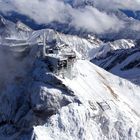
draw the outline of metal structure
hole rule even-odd
[[[46,36],[44,32],[43,39],[43,52],[42,54],[44,59],[48,61],[50,70],[54,72],[55,73],[63,75],[64,78],[65,73],[70,72],[76,59],[76,55],[75,53],[68,45],[64,44],[54,44],[56,45],[49,47],[51,46],[47,45],[46,40]]]
[[[111,109],[109,105],[106,101],[102,101],[104,102],[97,102],[97,103],[99,106],[103,111],[108,110],[110,110]]]

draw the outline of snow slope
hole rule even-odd
[[[38,140],[58,140],[56,139],[63,140],[69,140],[67,139],[74,140],[72,139],[79,140],[99,140],[97,139],[104,140],[129,140],[140,139],[139,135],[140,131],[140,127],[139,124],[140,120],[139,104],[140,96],[139,94],[140,88],[123,79],[122,79],[111,74],[94,65],[88,61],[84,60],[79,60],[76,64],[77,76],[73,80],[67,79],[62,79],[63,83],[71,89],[81,102],[80,104],[76,103],[72,103],[67,106],[62,108],[58,114],[51,116],[48,120],[48,122],[41,126],[34,127],[35,137]],[[109,105],[104,112],[97,103],[105,102]]]

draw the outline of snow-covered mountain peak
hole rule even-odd
[[[110,42],[104,43],[100,46],[100,50],[97,52],[95,57],[98,58],[103,58],[107,56],[107,54],[111,53],[112,51],[119,50],[124,50],[134,48],[136,44],[137,43],[133,40],[119,39],[121,40],[117,40]]]
[[[37,31],[29,31],[27,26],[20,23],[18,30],[15,24],[7,21],[6,28],[1,35],[0,54],[0,63],[1,67],[0,72],[0,135],[0,140],[59,140],[88,140],[136,140],[140,139],[140,94],[139,96],[140,87],[126,80],[112,74],[93,64],[95,58],[96,58],[97,62],[107,60],[103,64],[112,70],[118,64],[122,66],[122,70],[131,70],[131,68],[138,68],[139,66],[139,48],[134,45],[139,44],[132,40],[116,40],[118,41],[104,43],[93,35],[84,38],[82,37],[64,34],[55,31],[51,29],[45,29]],[[99,60],[95,57],[100,54],[100,56],[106,55]],[[137,74],[140,72],[136,69]],[[90,62],[91,58],[94,60]]]
[[[111,43],[105,43],[96,55],[92,62],[105,69],[117,75],[127,79],[137,84],[139,84],[140,82],[139,68],[140,64],[140,55],[139,40],[135,41],[129,40],[118,40]]]
[[[3,115],[0,120],[0,130],[0,139],[14,140],[16,138],[43,140],[48,139],[59,139],[61,140],[66,139],[91,139],[114,139],[114,137],[117,139],[139,139],[139,125],[140,121],[139,116],[139,92],[140,88],[137,86],[125,80],[111,74],[93,64],[87,60],[78,60],[74,63],[73,70],[74,77],[70,78],[66,76],[57,75],[51,71],[49,62],[43,58],[33,57],[32,54],[37,54],[39,48],[35,46],[31,48],[30,53],[21,58],[19,62],[24,62],[25,60],[32,61],[31,63],[25,63],[24,71],[27,71],[21,78],[21,73],[17,76],[13,80],[2,93],[0,97],[0,104],[1,102],[0,110]],[[21,69],[15,69],[17,70],[16,74]],[[4,109],[8,107],[8,111]]]
[[[51,140],[54,139],[77,139],[75,140],[84,139],[91,139],[89,140],[96,139],[94,140],[101,139],[128,139],[130,138],[135,139],[139,139],[139,113],[136,111],[140,110],[137,108],[139,103],[139,87],[134,85],[129,82],[114,76],[105,71],[89,62],[85,60],[81,60],[76,63],[77,72],[77,76],[73,80],[67,79],[62,79],[63,83],[67,86],[72,90],[73,90],[75,95],[80,99],[81,103],[82,104],[72,103],[67,106],[62,108],[58,114],[51,116],[48,121],[47,125],[39,126],[35,127],[35,133],[37,139],[45,140],[46,137]],[[134,93],[136,98],[134,100]]]

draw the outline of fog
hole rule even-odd
[[[29,58],[21,58],[20,56],[9,51],[3,51],[0,47],[0,90],[2,90],[6,86],[11,83],[12,83],[13,80],[17,82],[20,82],[25,75],[29,68],[29,62],[31,62],[27,59]]]

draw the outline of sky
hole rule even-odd
[[[101,11],[94,7],[88,6],[80,8],[75,8],[63,0],[0,0],[0,11],[6,14],[7,13],[11,11],[15,11],[19,13],[23,14],[29,17],[35,21],[39,24],[47,24],[56,21],[60,23],[68,23],[78,29],[81,29],[94,32],[97,33],[103,33],[109,30],[118,31],[122,28],[124,27],[124,23],[114,15],[113,14],[109,15],[105,12]],[[138,10],[140,7],[140,0],[94,0],[96,7],[102,7],[110,9],[116,9],[120,8],[133,9]],[[74,3],[80,3],[85,0],[74,0]],[[71,1],[69,0],[64,0],[67,1]],[[90,1],[94,1],[92,0],[87,0]],[[138,27],[139,25],[135,26]]]

